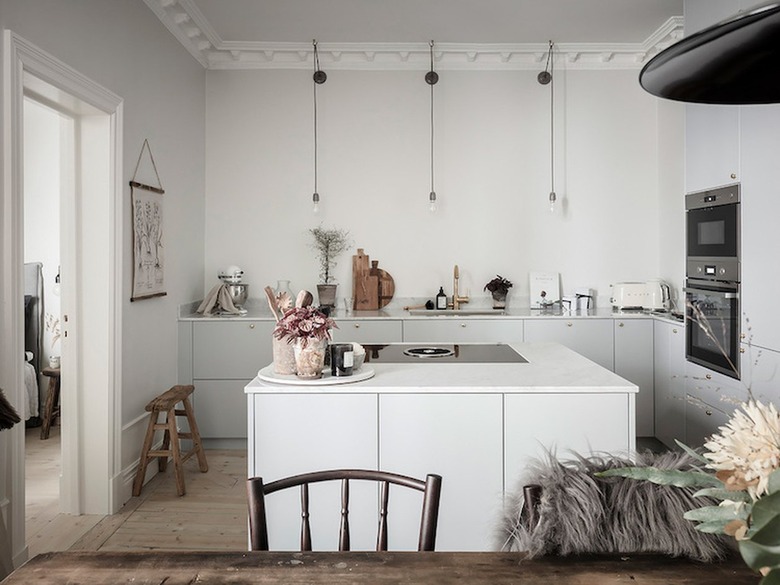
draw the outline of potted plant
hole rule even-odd
[[[483,290],[490,291],[493,301],[493,309],[504,309],[506,305],[506,298],[508,291],[513,285],[510,281],[499,275],[496,275],[496,277],[489,281],[485,286]]]
[[[335,322],[313,306],[295,307],[288,309],[277,323],[273,333],[274,338],[294,344],[296,375],[301,378],[314,379],[321,378],[328,342],[331,338],[330,330],[336,326]]]
[[[336,265],[338,256],[346,250],[350,244],[348,231],[340,229],[327,229],[320,226],[309,230],[314,240],[312,247],[317,252],[320,269],[320,282],[317,286],[320,305],[334,308],[335,304],[337,285],[334,281],[333,272]]]

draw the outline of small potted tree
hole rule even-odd
[[[337,285],[334,281],[333,271],[337,263],[338,256],[346,250],[350,244],[349,239],[349,234],[346,230],[338,229],[327,229],[320,226],[309,230],[314,240],[312,246],[317,254],[320,267],[320,282],[317,287],[320,306],[335,308]]]
[[[499,275],[498,275],[486,284],[483,290],[490,291],[493,301],[493,309],[504,309],[506,306],[506,299],[509,289],[514,285],[510,281]]]

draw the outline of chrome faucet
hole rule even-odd
[[[469,296],[464,296],[466,297],[459,296],[459,270],[458,265],[454,265],[453,289],[453,293],[452,302],[448,305],[454,310],[458,310],[461,304],[469,303]]]

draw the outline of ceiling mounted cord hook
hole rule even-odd
[[[434,85],[438,82],[439,78],[438,74],[434,70],[434,40],[429,41],[430,61],[430,69],[425,76],[425,80],[430,86],[430,156],[431,174],[430,172],[431,186],[429,200],[430,211],[435,212],[437,198],[435,190],[434,171]]]

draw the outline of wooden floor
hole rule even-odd
[[[140,497],[132,497],[118,513],[112,516],[89,515],[75,516],[59,513],[60,438],[58,426],[53,426],[49,440],[40,441],[40,428],[28,429],[26,441],[26,482],[27,486],[26,531],[30,557],[43,552],[67,550],[246,550],[247,544],[245,479],[246,475],[246,451],[206,450],[210,470],[204,474],[198,471],[197,460],[193,458],[184,464],[187,493],[182,497],[177,496],[171,465],[165,473],[158,474],[144,488]]]

